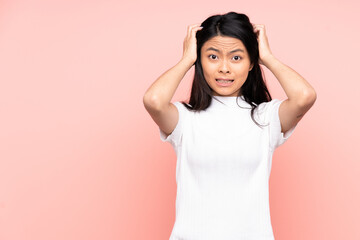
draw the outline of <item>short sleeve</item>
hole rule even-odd
[[[267,107],[266,113],[267,111],[267,117],[270,121],[269,122],[269,129],[270,143],[270,147],[274,150],[285,142],[291,136],[294,131],[297,124],[290,129],[284,133],[281,132],[281,124],[279,114],[279,108],[281,104],[284,100],[274,99],[269,102],[267,102]]]
[[[178,102],[180,101],[172,103],[177,107],[179,113],[179,117],[178,122],[175,128],[171,134],[167,136],[168,135],[159,128],[160,133],[160,137],[161,141],[170,143],[174,146],[181,145],[182,136],[184,127],[185,119],[187,115],[187,111],[188,111],[184,105],[180,102]]]

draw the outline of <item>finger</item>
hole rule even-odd
[[[201,25],[201,23],[197,23],[197,24],[190,25],[188,26],[188,30],[192,29],[193,28]]]
[[[190,29],[190,35],[189,33],[188,38],[193,38],[197,31],[201,30],[203,27],[199,26],[196,26]]]
[[[190,36],[191,34],[192,29],[197,26],[202,25],[199,23],[191,25],[188,26],[188,28],[187,35]]]
[[[194,32],[202,29],[204,27],[200,26],[196,26],[192,28],[193,33]]]
[[[258,31],[266,29],[265,28],[265,26],[260,24],[255,24],[254,29],[258,30]]]
[[[198,28],[192,30],[194,30],[192,33],[193,38],[197,32],[202,30],[204,28],[202,27],[196,27]]]

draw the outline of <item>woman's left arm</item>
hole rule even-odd
[[[264,25],[258,24],[254,24],[254,31],[258,37],[260,60],[259,58],[259,63],[267,67],[275,76],[284,90],[288,98],[282,102],[279,108],[279,115],[282,131],[284,133],[293,127],[301,120],[304,115],[312,106],[316,100],[317,95],[313,87],[299,74],[294,70],[277,59],[271,52],[267,38]]]

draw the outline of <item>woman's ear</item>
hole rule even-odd
[[[255,64],[251,64],[249,70],[250,71],[251,71],[254,65]]]

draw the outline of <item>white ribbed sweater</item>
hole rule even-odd
[[[251,106],[241,97],[214,96],[209,107],[205,110],[198,113],[189,111],[179,102],[174,103],[179,112],[179,120],[173,132],[168,136],[160,129],[160,137],[162,141],[171,143],[177,155],[176,174],[177,191],[176,202],[176,219],[171,233],[170,240],[274,240],[270,216],[268,183],[270,175],[273,151],[291,136],[296,126],[285,133],[281,133],[281,127],[278,112],[279,106],[283,100],[274,99],[269,102],[260,103],[254,119],[261,124],[270,123],[262,129],[253,122],[250,115]],[[224,104],[218,102],[214,98],[220,99]]]

